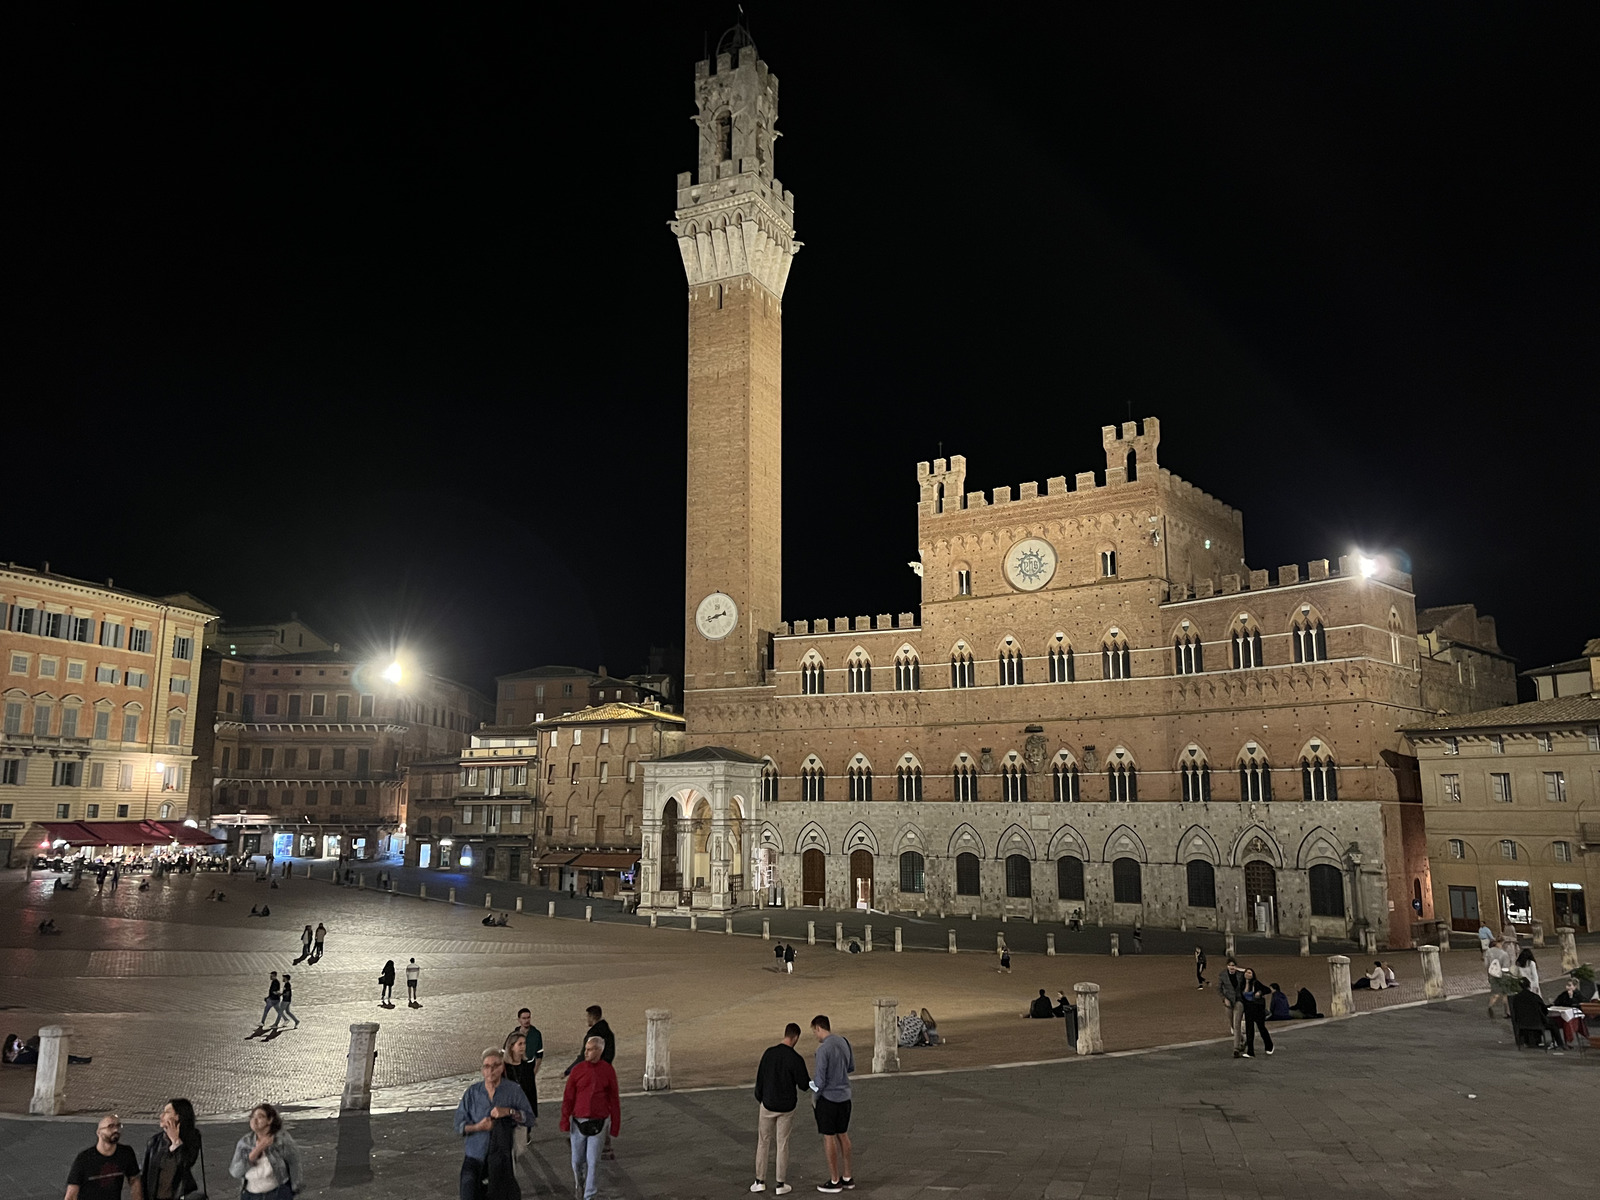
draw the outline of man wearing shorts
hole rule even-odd
[[[819,1044],[814,1056],[814,1078],[809,1087],[816,1094],[815,1111],[818,1130],[822,1136],[829,1169],[829,1182],[817,1186],[820,1193],[836,1193],[856,1187],[852,1178],[851,1141],[848,1133],[852,1095],[849,1075],[854,1069],[852,1048],[846,1038],[831,1033],[829,1019],[824,1015],[817,1015],[812,1022],[812,1030]]]

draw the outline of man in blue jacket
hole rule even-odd
[[[817,1186],[820,1192],[835,1193],[854,1188],[852,1175],[851,1142],[848,1132],[852,1103],[852,1094],[849,1075],[854,1070],[853,1053],[848,1040],[832,1033],[827,1015],[817,1015],[812,1022],[812,1030],[819,1043],[814,1059],[815,1076],[809,1087],[816,1094],[815,1113],[818,1130],[822,1136],[830,1174],[829,1183]]]

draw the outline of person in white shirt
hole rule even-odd
[[[405,971],[408,994],[408,1007],[417,1007],[417,989],[420,970],[413,956],[409,961]]]
[[[1365,989],[1380,990],[1390,986],[1389,978],[1381,961],[1375,960],[1373,970],[1366,975],[1354,981],[1351,986],[1353,990]]]

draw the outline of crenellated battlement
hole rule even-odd
[[[1368,560],[1373,566],[1364,572],[1360,556],[1345,555],[1332,564],[1329,559],[1309,560],[1303,572],[1299,564],[1282,565],[1274,573],[1264,569],[1253,569],[1243,566],[1239,572],[1226,574],[1216,578],[1197,578],[1192,589],[1185,582],[1176,581],[1169,584],[1167,603],[1178,603],[1278,589],[1331,580],[1354,578],[1369,578],[1410,593],[1414,590],[1410,574],[1393,568],[1381,560]]]
[[[874,616],[841,617],[808,621],[781,622],[774,634],[778,637],[803,636],[812,637],[833,634],[841,634],[891,630],[910,631],[920,627],[915,614],[907,612],[896,614],[878,614]]]

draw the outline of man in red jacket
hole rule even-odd
[[[595,1035],[586,1039],[582,1060],[570,1069],[564,1093],[559,1129],[570,1134],[572,1168],[576,1187],[582,1190],[584,1200],[594,1200],[598,1187],[598,1171],[608,1117],[611,1137],[620,1137],[620,1098],[617,1077],[611,1064],[603,1060],[604,1040]]]

